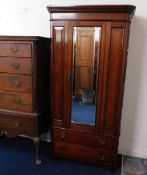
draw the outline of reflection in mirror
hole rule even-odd
[[[71,122],[74,123],[93,125],[95,125],[96,109],[96,100],[97,80],[96,82],[98,69],[99,56],[100,36],[101,32],[101,28],[99,27],[74,27],[73,30],[73,54],[72,81],[72,107]]]

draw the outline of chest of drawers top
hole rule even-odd
[[[33,55],[32,51],[33,47],[32,42],[34,42],[40,40],[44,40],[47,38],[40,37],[24,36],[0,36],[0,56],[3,57],[14,57],[27,58],[31,58]]]

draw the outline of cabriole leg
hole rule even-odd
[[[33,138],[34,143],[35,147],[36,157],[36,165],[40,165],[42,162],[39,156],[39,145],[40,139],[36,137],[37,138]]]

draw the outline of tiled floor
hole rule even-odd
[[[122,175],[147,175],[147,159],[142,159],[134,157],[124,156],[123,157],[123,170]]]

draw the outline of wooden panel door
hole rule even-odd
[[[80,96],[81,94],[81,90],[84,89],[93,90],[93,79],[94,55],[94,29],[86,27],[84,29],[82,28],[77,28],[76,37],[77,37],[76,48],[75,67],[75,94],[76,96]]]
[[[69,91],[70,91],[68,99],[68,116],[67,127],[74,130],[79,131],[97,133],[99,133],[99,129],[101,124],[99,120],[98,116],[100,116],[101,108],[101,98],[102,94],[101,94],[103,87],[103,73],[105,50],[106,30],[106,26],[103,22],[89,21],[71,21],[73,22],[69,22],[69,28],[68,26],[69,32],[69,40],[68,44],[69,58],[69,65],[68,72],[73,72],[74,68],[78,70],[75,70],[75,79],[73,75],[73,78],[71,84],[70,82]],[[77,85],[75,86],[79,88],[79,97],[81,92],[80,92],[82,88],[85,89],[89,89],[94,91],[95,93],[95,107],[93,111],[94,120],[95,120],[93,124],[89,124],[81,123],[80,124],[72,122],[72,109],[73,109],[71,105],[74,88],[73,88],[76,83],[76,81],[74,84],[74,80],[77,81]],[[73,37],[73,33],[76,33],[76,41],[74,36],[74,39]],[[75,64],[72,62],[78,62],[78,66]],[[81,74],[76,75],[80,70]],[[76,43],[76,49],[75,48],[74,43]],[[76,28],[77,30],[78,31],[74,32]]]

